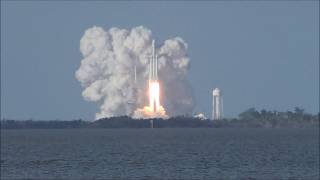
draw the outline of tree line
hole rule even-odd
[[[243,128],[247,127],[254,128],[281,128],[289,127],[298,128],[319,127],[319,121],[320,113],[313,115],[305,112],[302,108],[297,107],[292,111],[281,112],[275,111],[268,111],[263,109],[259,111],[254,108],[251,108],[239,114],[237,118],[227,118],[219,120],[201,119],[189,116],[182,116],[172,117],[166,120],[160,118],[150,119],[136,119],[126,116],[104,118],[94,121],[75,120],[65,121],[58,120],[48,121],[40,121],[28,120],[22,121],[1,119],[1,129],[53,129],[76,128],[149,128],[153,125],[153,128],[200,128],[198,127],[207,128]]]

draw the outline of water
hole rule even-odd
[[[72,129],[50,130],[1,130],[1,179],[19,178],[60,179],[118,179],[179,179],[248,179],[252,178],[261,179],[319,179],[319,129],[199,129]]]

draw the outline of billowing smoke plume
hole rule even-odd
[[[95,102],[100,105],[100,112],[96,113],[96,119],[107,117],[125,115],[132,116],[135,110],[144,106],[148,103],[148,67],[149,62],[148,58],[151,52],[152,32],[148,29],[141,26],[133,28],[131,30],[115,28],[111,28],[107,32],[103,28],[95,26],[86,30],[80,42],[80,50],[83,56],[80,67],[75,74],[77,79],[81,84],[84,89],[82,95],[85,100]],[[158,56],[158,69],[161,95],[160,93],[161,102],[169,116],[183,115],[192,113],[194,105],[194,100],[191,87],[186,79],[186,75],[189,65],[189,59],[186,54],[187,46],[183,39],[176,37],[176,38],[165,40],[157,50]],[[137,81],[135,83],[135,66],[136,68],[136,77]]]

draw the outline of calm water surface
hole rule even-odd
[[[56,179],[166,179],[251,179],[319,179],[319,129],[198,129],[75,129],[53,130],[1,130],[1,179],[21,178]]]

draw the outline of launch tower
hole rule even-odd
[[[217,88],[216,87],[213,91],[213,101],[212,118],[214,120],[218,120],[222,118],[223,114],[223,97],[222,99],[221,91]]]

